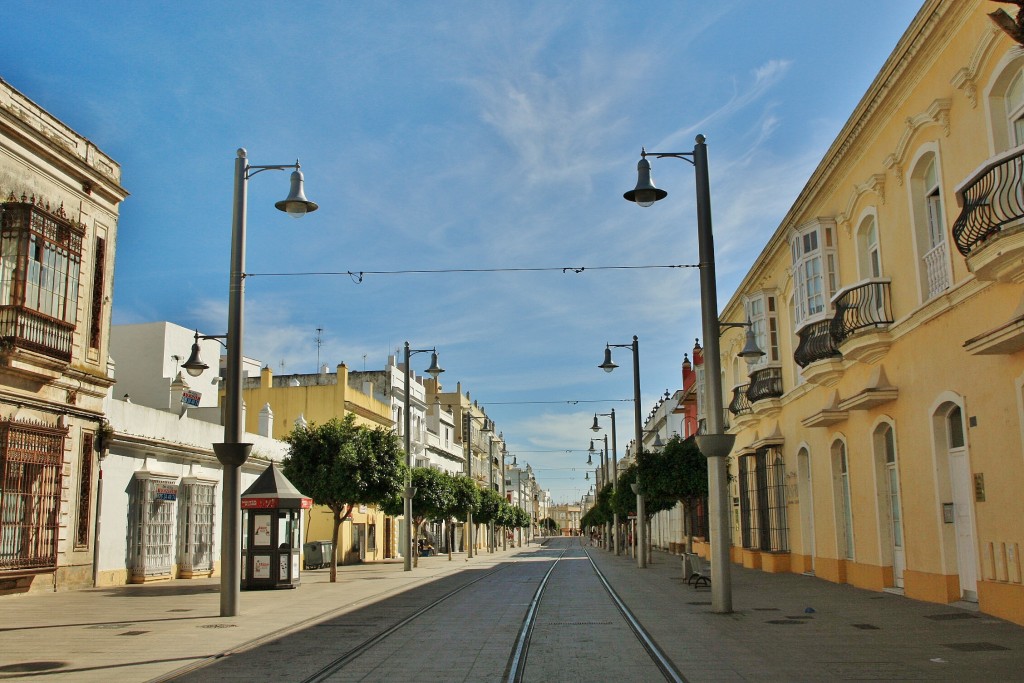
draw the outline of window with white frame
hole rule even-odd
[[[149,576],[165,576],[171,573],[173,562],[177,489],[174,479],[153,476],[147,473],[137,473],[129,503],[130,558],[132,575],[137,581]]]
[[[918,159],[911,174],[911,193],[914,212],[915,236],[920,257],[918,272],[924,301],[930,300],[949,288],[951,281],[949,266],[949,253],[943,216],[941,191],[938,170],[937,155],[933,152],[927,152]]]
[[[180,570],[184,573],[199,571],[209,571],[213,569],[213,550],[215,482],[192,479],[182,480],[179,495],[178,562]]]
[[[829,303],[837,288],[838,276],[835,243],[835,221],[819,219],[796,230],[791,240],[791,245],[795,300],[796,326],[827,313]]]
[[[761,292],[746,298],[745,307],[746,318],[750,323],[758,348],[766,353],[759,359],[750,367],[755,367],[770,362],[777,362],[779,358],[779,342],[777,304],[777,298],[773,293]]]
[[[1012,79],[1003,99],[1005,113],[1011,146],[1024,145],[1024,71],[1018,70]]]
[[[987,88],[989,123],[993,140],[995,153],[1005,152],[1024,143],[1024,55],[1011,51],[1005,55],[993,73],[993,77]]]

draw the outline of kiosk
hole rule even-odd
[[[241,496],[241,506],[243,518],[241,584],[242,590],[261,589],[294,588],[300,583],[300,550],[301,510],[311,508],[312,501],[299,492],[272,463]]]

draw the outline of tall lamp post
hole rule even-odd
[[[463,413],[464,419],[464,432],[467,449],[466,461],[467,463],[467,476],[472,480],[472,461],[473,457],[472,442],[472,420],[477,419],[482,421],[481,432],[493,431],[493,428],[486,416],[475,416],[468,410]],[[473,550],[474,534],[473,516],[471,510],[467,514],[466,524],[467,528],[467,559],[471,559],[474,555]]]
[[[220,616],[237,616],[241,578],[241,520],[240,509],[241,467],[248,457],[253,444],[241,442],[244,430],[242,404],[243,317],[244,310],[247,182],[253,176],[264,171],[292,169],[288,198],[275,203],[276,208],[294,217],[300,217],[317,209],[318,205],[305,198],[300,163],[281,165],[249,165],[245,149],[239,148],[235,160],[231,258],[230,262],[228,328],[226,335],[197,336],[190,357],[182,366],[192,376],[200,376],[208,367],[199,357],[199,339],[222,339],[226,349],[224,443],[212,445],[224,471],[222,504]]]
[[[431,363],[426,372],[435,380],[444,370],[439,367],[436,348],[426,349],[411,349],[410,344],[407,340],[404,344],[404,384],[403,417],[404,442],[406,466],[405,485],[403,493],[403,511],[406,522],[402,535],[403,555],[404,559],[403,566],[403,571],[412,571],[413,538],[412,533],[413,516],[412,503],[415,492],[412,486],[411,471],[413,465],[411,449],[410,380],[411,371],[410,367],[411,356],[420,353],[431,352]]]
[[[642,449],[643,439],[641,409],[640,376],[639,367],[639,356],[638,337],[634,334],[631,344],[606,344],[604,360],[598,367],[610,373],[619,366],[612,360],[611,348],[629,348],[633,355],[633,374],[634,404],[635,456]]]
[[[704,135],[697,135],[692,153],[648,153],[644,149],[638,165],[638,182],[634,189],[624,193],[624,198],[646,208],[668,195],[666,191],[655,187],[651,178],[651,166],[646,157],[682,159],[694,166],[696,179],[696,201],[702,319],[702,330],[704,339],[705,395],[707,434],[696,437],[699,449],[708,458],[709,498],[712,586],[712,610],[717,613],[732,612],[727,465],[727,460],[736,436],[724,433],[717,293],[707,152]]]
[[[608,414],[595,414],[593,424],[591,429],[596,432],[601,430],[598,420],[598,416],[608,416],[611,420],[611,428],[612,448],[610,457],[612,465],[612,475],[613,491],[617,491],[618,487],[617,456],[617,446],[616,423],[615,411],[613,407]],[[614,554],[618,555],[620,551],[620,543],[619,520],[617,511],[613,511],[613,533],[612,537]],[[606,450],[607,448],[607,435],[606,438]]]
[[[610,458],[610,454],[608,448],[608,435],[603,435],[604,447],[601,453],[601,463],[602,487],[612,483],[614,494],[614,481],[610,476],[610,468],[608,462]],[[614,514],[613,521],[607,522],[607,532],[605,542],[605,549],[612,550],[615,546],[612,541],[614,524],[617,524],[617,514]],[[591,439],[588,451],[591,454],[595,454],[594,441],[595,440]]]

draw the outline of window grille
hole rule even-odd
[[[94,434],[83,434],[82,441],[79,481],[79,491],[77,509],[77,524],[75,540],[75,546],[83,548],[88,546],[90,536],[92,479],[93,469],[93,452]]]
[[[196,481],[182,482],[179,495],[180,504],[178,536],[179,540],[179,569],[183,575],[199,571],[211,571],[213,567],[213,550],[215,484]]]
[[[67,433],[65,429],[37,423],[0,419],[0,570],[27,570],[52,569],[56,568],[64,442]]]
[[[740,489],[740,505],[742,540],[744,548],[773,552],[788,552],[788,530],[785,479],[785,465],[781,454],[776,448],[765,448],[739,459]]]
[[[147,577],[169,575],[172,569],[175,510],[175,502],[158,497],[158,487],[173,484],[173,479],[137,478],[133,487],[134,491],[130,503],[131,524],[130,532],[132,541],[131,556],[131,571],[133,580],[143,580]]]
[[[105,240],[97,237],[95,248],[92,303],[90,319],[89,342],[90,348],[98,349],[100,347],[102,327],[102,318],[105,284]]]

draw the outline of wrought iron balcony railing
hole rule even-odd
[[[794,354],[794,360],[802,368],[820,360],[841,356],[831,332],[833,319],[825,319],[803,326],[798,332],[799,342]]]
[[[1022,166],[1024,162],[1024,145],[994,158],[975,172],[957,191],[957,199],[963,207],[951,230],[959,253],[966,256],[992,236],[1000,232],[1009,224],[1024,218],[1024,187],[1022,183]]]
[[[783,392],[782,371],[780,367],[766,367],[754,371],[750,377],[750,383],[746,393],[747,399],[752,403],[765,399],[782,397]]]
[[[859,283],[843,290],[834,298],[835,314],[830,323],[830,334],[835,345],[839,345],[847,338],[859,330],[867,328],[881,328],[893,323],[889,294],[890,280],[886,278],[876,278]]]
[[[75,326],[20,306],[0,306],[0,342],[9,349],[24,348],[69,363],[72,355],[72,340]]]
[[[728,408],[733,415],[750,414],[752,410],[750,403],[747,397],[747,391],[750,385],[744,384],[733,389],[733,396]]]

